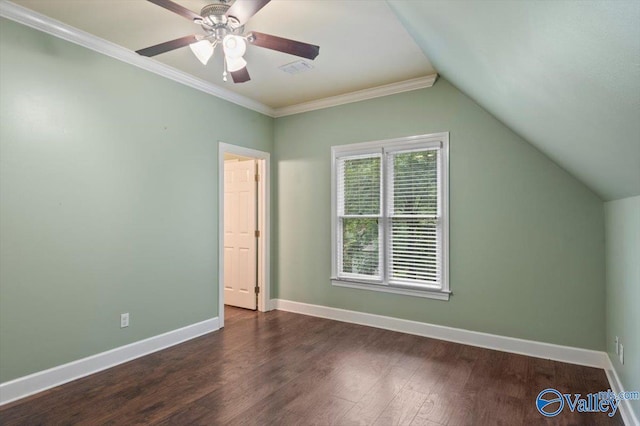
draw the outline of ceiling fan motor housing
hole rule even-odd
[[[226,34],[241,34],[244,28],[237,19],[231,16],[225,16],[230,6],[229,2],[225,1],[220,1],[215,3],[210,4],[203,7],[200,14],[203,18],[202,26],[204,30],[211,35],[214,35],[217,40],[221,40]]]
[[[201,16],[206,17],[211,15],[224,16],[231,5],[225,2],[218,2],[214,3],[204,6],[201,10]]]

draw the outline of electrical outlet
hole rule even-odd
[[[121,325],[120,323],[121,328],[124,328],[129,326],[129,313],[125,313],[121,314]]]
[[[622,344],[619,344],[619,353],[620,363],[624,365],[624,348]]]
[[[615,336],[615,350],[616,354],[619,354],[619,337],[617,336]]]

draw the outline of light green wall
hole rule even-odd
[[[218,316],[217,257],[218,232],[217,187],[217,144],[219,140],[271,152],[274,120],[136,68],[6,20],[0,21],[0,377],[2,382],[203,320]],[[119,329],[119,313],[130,312],[131,327]]]
[[[439,79],[435,87],[277,119],[275,130],[275,154],[277,209],[274,297],[546,342],[599,350],[605,346],[604,305],[605,290],[603,204],[598,196],[502,124],[444,79]],[[450,131],[450,263],[452,298],[449,302],[330,286],[330,146],[442,131]]]
[[[640,391],[640,216],[640,196],[637,196],[605,203],[607,288],[606,295],[607,352],[626,391]],[[620,340],[624,347],[625,363],[621,364],[615,350],[615,336],[619,336]],[[640,419],[640,401],[632,401],[631,405]]]

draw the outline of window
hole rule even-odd
[[[332,251],[332,281],[334,285],[375,290],[448,300],[449,296],[448,275],[448,132],[375,142],[370,142],[332,147]]]

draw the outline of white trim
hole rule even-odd
[[[474,346],[551,360],[592,367],[605,369],[609,366],[608,355],[604,352],[540,342],[438,325],[366,313],[280,299],[271,300],[274,309],[374,327]]]
[[[152,59],[140,55],[128,49],[31,10],[6,0],[0,0],[0,16],[14,21],[113,58],[138,67],[177,82],[257,112],[270,116],[274,115],[273,109],[261,103],[201,79]]]
[[[623,400],[619,405],[619,410],[625,425],[631,426],[635,425],[640,426],[640,421],[631,407],[631,400]],[[613,364],[607,356],[608,365],[605,369],[605,372],[613,392],[618,393],[625,390],[613,365]],[[635,391],[638,389],[629,389]]]
[[[387,145],[402,144],[407,146],[411,146],[416,144],[423,143],[428,144],[429,147],[435,147],[434,142],[442,141],[446,139],[448,142],[449,132],[441,132],[429,134],[417,135],[381,140],[369,141],[332,146],[332,150],[341,154],[346,155],[365,154],[363,153],[371,152],[375,149],[379,148],[381,149]]]
[[[262,225],[259,250],[259,263],[262,267],[259,273],[262,277],[259,283],[260,293],[258,300],[258,311],[265,312],[271,310],[271,306],[268,302],[270,298],[270,179],[270,153],[231,144],[219,142],[218,157],[218,226],[218,260],[219,314],[220,328],[224,327],[224,237],[224,154],[228,153],[261,160],[262,174],[259,182],[260,206],[260,221]]]
[[[268,277],[270,276],[270,246],[268,243],[269,233],[268,229],[269,219],[268,211],[269,201],[269,187],[267,184],[269,181],[268,169],[269,158],[257,160],[258,168],[258,173],[260,177],[260,181],[258,187],[258,228],[261,233],[261,244],[259,245],[258,262],[258,285],[260,292],[257,309],[261,312],[267,312],[269,309],[268,301],[270,297],[270,281]]]
[[[278,108],[274,110],[273,117],[277,118],[336,106],[400,93],[432,87],[438,77],[437,73],[426,76],[389,84],[325,98],[295,105]]]
[[[151,337],[68,363],[22,377],[0,384],[0,406],[34,394],[98,372],[149,354],[178,344],[214,331],[219,329],[218,318],[213,318]]]
[[[427,290],[416,290],[394,286],[380,285],[369,283],[360,283],[360,282],[337,278],[331,278],[331,284],[338,287],[355,288],[355,289],[368,290],[419,297],[441,300],[449,300],[451,292],[443,291],[439,289],[431,291]]]
[[[129,64],[133,65],[203,92],[274,118],[322,109],[354,102],[415,90],[431,87],[437,79],[437,74],[430,75],[353,92],[285,107],[273,108],[245,96],[241,95],[150,58],[141,56],[128,49],[29,9],[6,0],[0,0],[0,16],[22,24]]]

